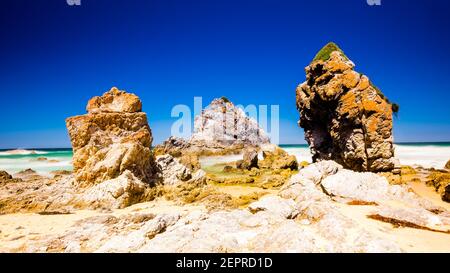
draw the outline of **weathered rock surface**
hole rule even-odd
[[[0,170],[0,184],[7,183],[21,182],[21,179],[17,178],[14,178],[8,173],[6,171]]]
[[[190,144],[185,140],[181,138],[170,136],[169,138],[162,143],[154,147],[154,153],[157,157],[157,155],[169,154],[175,157],[180,157],[190,146]]]
[[[116,178],[128,170],[136,177],[146,183],[151,183],[155,173],[153,156],[150,149],[152,141],[151,131],[148,125],[146,114],[141,111],[141,103],[137,96],[113,88],[101,97],[96,97],[90,100],[87,107],[89,114],[68,118],[66,121],[74,153],[73,158],[74,173],[77,182],[80,187],[95,185],[104,181]]]
[[[14,175],[24,183],[15,183],[0,189],[3,197],[0,201],[1,212],[16,212],[21,211],[45,213],[84,208],[100,208],[104,209],[123,208],[136,203],[152,200],[157,192],[155,186],[163,183],[163,176],[157,167],[151,149],[152,136],[145,113],[141,112],[141,102],[137,96],[113,88],[102,96],[91,99],[87,105],[88,114],[69,118],[66,121],[73,148],[73,172],[55,172],[53,178],[41,176],[32,170],[25,170]]]
[[[298,163],[296,157],[293,155],[289,155],[287,152],[275,145],[269,144],[271,145],[263,145],[262,148],[263,160],[259,160],[258,166],[261,168],[277,170],[283,169],[298,170]]]
[[[243,155],[243,159],[237,162],[237,166],[235,166],[239,169],[243,169],[250,170],[253,168],[258,168],[258,152],[254,149],[245,149]]]
[[[450,169],[450,160],[446,163],[445,167],[446,169]]]
[[[230,148],[230,146],[257,146],[271,142],[269,138],[263,130],[259,126],[255,120],[247,117],[245,113],[241,108],[237,107],[231,102],[224,98],[213,100],[209,106],[203,110],[201,114],[195,118],[194,125],[194,132],[189,141],[193,145],[200,147],[210,148],[214,149],[219,148]]]
[[[155,154],[169,154],[176,157],[183,155],[195,155],[199,156],[206,155],[213,155],[238,154],[245,148],[250,147],[257,148],[264,144],[270,143],[270,139],[254,119],[248,117],[242,109],[236,106],[225,98],[214,99],[209,106],[204,109],[201,114],[195,117],[193,134],[187,141],[183,139],[175,137],[171,137],[159,145],[155,146]]]
[[[203,170],[192,171],[191,169],[180,163],[178,159],[168,154],[166,155],[156,156],[156,163],[159,170],[158,175],[159,173],[163,185],[167,185],[174,186],[184,183],[194,183],[197,185],[205,184],[206,182],[205,174]]]
[[[103,182],[88,189],[82,194],[78,195],[75,202],[84,203],[92,208],[96,207],[112,209],[117,209],[126,207],[140,202],[149,200],[150,190],[149,186],[138,179],[137,179],[132,172],[126,169],[120,176]]]
[[[142,104],[140,99],[136,95],[125,92],[126,91],[118,90],[115,86],[107,92],[102,96],[96,96],[89,100],[86,109],[88,113],[106,113],[110,112],[112,113],[116,112],[121,113],[133,113],[142,111]]]
[[[442,195],[442,199],[447,202],[450,202],[450,182],[445,188],[444,193]]]
[[[392,111],[399,107],[390,103],[384,96],[370,81],[368,77],[353,70],[354,65],[335,44],[329,44],[320,52],[312,63],[305,68],[307,80],[296,89],[297,107],[300,113],[299,125],[305,130],[305,138],[309,145],[315,162],[321,160],[335,160],[346,168],[358,171],[391,171],[394,167],[394,154],[392,130]]]
[[[27,175],[21,174],[19,178],[13,178],[17,183],[7,183],[0,187],[0,213],[33,212],[58,211],[63,207],[66,211],[70,209],[74,206],[69,205],[75,194],[75,189],[73,186],[73,177],[71,176],[58,177],[57,179],[50,179],[47,177],[40,176],[31,171],[27,171]]]
[[[335,206],[330,200],[355,204],[370,204],[380,206],[372,214],[366,216],[374,219],[395,224],[397,222],[405,226],[448,232],[450,220],[448,211],[417,195],[407,185],[390,185],[384,177],[371,173],[358,173],[343,169],[343,167],[333,161],[324,161],[310,165],[300,171],[298,175],[293,176],[289,182],[285,184],[280,193],[281,197],[295,199],[301,208],[304,208],[310,220],[320,218]]]
[[[439,193],[444,201],[449,202],[450,202],[449,194],[450,178],[450,173],[444,170],[433,170],[426,178],[426,183],[429,185],[434,187],[437,193]]]

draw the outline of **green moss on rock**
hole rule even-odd
[[[312,62],[321,60],[323,61],[327,61],[330,57],[331,53],[335,51],[339,51],[345,58],[347,61],[348,59],[348,58],[344,53],[335,43],[331,42],[326,45],[318,52]]]
[[[226,103],[229,103],[230,101],[227,97],[223,96],[222,95],[221,100],[222,100]]]
[[[381,91],[376,85],[375,86],[371,80],[370,83],[371,87],[375,89],[380,97],[386,101],[386,102],[390,104],[392,109],[393,113],[397,114],[399,111],[400,106],[398,104],[394,103],[391,102]]]

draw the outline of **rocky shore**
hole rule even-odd
[[[306,80],[296,91],[300,121],[313,156],[313,162],[299,162],[296,157],[274,144],[256,122],[226,98],[215,99],[195,120],[194,133],[188,140],[172,137],[152,149],[152,132],[138,95],[114,88],[88,101],[86,114],[68,118],[66,122],[73,149],[73,172],[63,171],[54,172],[49,176],[43,176],[29,169],[12,175],[0,170],[0,252],[448,252],[450,247],[450,162],[441,170],[399,165],[394,156],[392,129],[392,112],[398,110],[365,76],[353,70],[354,65],[335,44],[328,44],[306,69]],[[211,164],[202,163],[216,156],[225,157],[222,162]]]

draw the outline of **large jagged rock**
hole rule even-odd
[[[445,167],[446,169],[450,169],[450,160],[446,163]]]
[[[194,132],[188,141],[191,151],[198,154],[218,154],[237,153],[246,147],[258,147],[263,144],[270,143],[270,139],[254,119],[248,117],[242,109],[236,106],[225,98],[214,99],[208,107],[203,110],[201,114],[196,117],[194,123]]]
[[[88,114],[67,118],[66,123],[73,149],[73,164],[76,181],[80,187],[84,187],[97,184],[108,180],[115,179],[128,170],[137,178],[146,183],[152,182],[155,173],[153,156],[151,150],[152,136],[145,113],[141,112],[141,102],[137,96],[113,88],[102,96],[91,99],[87,106]]]
[[[239,153],[245,148],[249,147],[254,148],[258,148],[263,145],[270,143],[270,139],[264,131],[255,120],[247,116],[241,108],[237,107],[226,98],[222,98],[214,99],[209,106],[204,109],[201,114],[195,117],[194,126],[194,132],[190,138],[186,140],[172,136],[161,144],[156,146],[154,150],[156,155],[169,154],[176,157],[184,155],[216,155],[235,154]]]
[[[310,147],[314,161],[331,159],[336,161],[345,167],[357,171],[391,171],[394,167],[394,154],[392,130],[392,112],[398,110],[398,106],[389,102],[384,96],[370,81],[368,77],[353,70],[354,65],[335,44],[330,43],[320,51],[313,62],[305,68],[306,74],[306,81],[297,87],[296,94],[297,107],[300,113],[299,125],[305,130],[305,137]]]

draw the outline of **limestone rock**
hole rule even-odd
[[[168,154],[164,155],[158,156],[156,158],[156,163],[159,170],[159,174],[163,185],[167,185],[174,186],[178,185],[184,182],[189,183],[194,183],[198,185],[204,184],[206,180],[204,170],[199,170],[194,172],[192,171],[184,165],[180,163],[178,159]]]
[[[184,165],[190,169],[192,171],[196,171],[202,168],[200,163],[199,156],[195,154],[183,154],[179,159],[180,163]]]
[[[246,149],[245,151],[244,149],[243,159],[242,161],[238,161],[237,168],[240,169],[245,169],[250,170],[253,168],[258,168],[258,154],[256,150],[254,149]]]
[[[382,206],[376,210],[376,213],[370,216],[371,218],[382,221],[391,223],[398,226],[404,226],[417,228],[422,229],[427,229],[436,231],[440,231],[449,233],[448,227],[450,224],[450,217],[442,215],[437,215],[429,211],[419,207],[411,208],[393,208],[389,206]]]
[[[214,99],[209,106],[204,109],[201,114],[195,117],[194,124],[194,131],[190,138],[186,140],[172,136],[161,144],[156,146],[154,150],[156,155],[169,154],[176,157],[194,155],[198,156],[207,155],[239,154],[244,149],[248,147],[253,148],[258,148],[263,145],[270,143],[270,139],[254,119],[248,117],[242,109],[236,106],[226,98]]]
[[[137,178],[150,184],[155,173],[153,156],[150,149],[152,141],[152,134],[147,122],[146,113],[140,112],[141,102],[136,96],[113,88],[102,96],[95,98],[88,103],[89,114],[67,118],[66,123],[73,149],[73,164],[75,177],[79,186],[84,187],[100,183],[104,181],[116,178],[127,170],[131,171]]]
[[[121,175],[113,179],[107,180],[90,188],[85,192],[79,196],[79,202],[83,202],[89,204],[90,207],[116,208],[123,208],[142,201],[146,200],[147,185],[135,177],[133,173],[129,170],[125,170]]]
[[[354,65],[335,44],[329,44],[319,53],[317,58],[306,68],[306,81],[297,87],[296,93],[297,107],[300,113],[299,125],[305,130],[305,138],[310,146],[314,162],[321,160],[334,160],[345,167],[357,171],[391,171],[394,167],[394,154],[392,130],[392,112],[397,106],[390,103],[387,99],[370,81],[368,77],[353,70]]]
[[[241,108],[237,107],[231,102],[224,98],[213,100],[209,106],[203,110],[201,114],[195,118],[194,125],[194,132],[188,142],[199,149],[214,151],[219,150],[224,150],[241,149],[245,146],[257,147],[270,142],[269,138],[263,130],[259,126],[255,120],[246,116],[245,112]]]
[[[431,186],[433,186],[436,190],[441,196],[443,200],[449,202],[448,193],[448,189],[450,185],[450,173],[447,172],[443,170],[434,170],[426,177],[427,179],[426,183]]]
[[[267,211],[288,219],[294,218],[298,213],[297,209],[296,204],[293,200],[289,199],[285,199],[278,196],[266,196],[255,202],[250,204],[248,208],[252,213],[256,213],[262,211]]]
[[[140,99],[135,94],[131,94],[113,87],[109,91],[105,93],[101,96],[96,96],[89,100],[86,109],[88,113],[108,113],[106,112],[130,113],[141,112],[142,108],[142,104]]]
[[[185,140],[177,137],[171,136],[161,144],[155,146],[154,150],[154,154],[157,155],[169,154],[175,157],[179,157],[189,148],[190,144]]]
[[[328,195],[347,198],[360,201],[369,202],[376,202],[382,200],[387,200],[390,198],[389,193],[389,184],[386,178],[373,173],[357,173],[347,170],[342,170],[335,174],[327,177],[321,181],[321,184]]]
[[[0,184],[7,183],[21,182],[21,179],[19,178],[14,178],[8,173],[6,171],[0,170]]]
[[[179,161],[170,155],[164,155],[156,157],[156,163],[161,171],[161,173],[163,176],[163,183],[166,184],[173,185],[177,184],[181,181],[186,181],[192,178],[192,174],[190,170],[185,166],[179,163]]]
[[[262,152],[263,156],[263,160],[259,161],[258,165],[262,168],[272,169],[276,170],[283,169],[298,170],[298,163],[296,157],[293,155],[289,155],[286,151],[274,145],[273,144],[274,148],[267,149],[267,146],[263,147],[263,151]]]
[[[14,178],[22,179],[23,180],[39,180],[43,178],[43,177],[34,170],[30,168],[23,170],[14,174]]]

